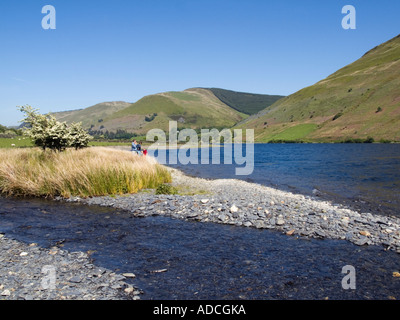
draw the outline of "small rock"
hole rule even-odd
[[[351,232],[346,233],[345,238],[346,240],[351,241],[352,240],[354,236],[353,232],[349,231]]]
[[[125,293],[130,294],[134,291],[134,288],[132,287],[127,287],[129,288],[125,288],[124,291]]]
[[[231,206],[230,211],[231,213],[235,213],[239,210],[237,206],[236,205],[232,205],[234,206]]]
[[[209,199],[202,199],[201,202],[203,204],[207,204],[209,201]]]
[[[320,191],[317,189],[313,189],[312,191],[313,195],[318,196],[320,195]]]
[[[137,276],[135,274],[131,273],[123,273],[122,275],[127,278],[134,278]]]
[[[253,222],[254,227],[258,229],[264,228],[264,221],[260,220],[255,220],[257,221]]]
[[[117,273],[114,277],[114,279],[118,281],[122,281],[126,279],[126,277],[122,275],[118,274]]]
[[[360,235],[362,235],[366,237],[368,237],[372,235],[367,231],[360,231],[360,233],[359,231]]]
[[[75,276],[70,279],[69,280],[70,282],[75,283],[79,283],[81,282],[81,278],[79,276]]]
[[[280,226],[285,224],[285,222],[282,218],[278,218],[276,221],[276,225]]]
[[[326,236],[325,232],[324,232],[321,230],[317,230],[319,229],[315,230],[315,234],[320,237],[324,238]]]
[[[240,217],[239,213],[235,212],[233,213],[232,214],[232,218],[236,219],[240,218]]]
[[[26,256],[29,254],[26,252],[21,252],[20,255],[21,257]]]
[[[165,272],[168,270],[166,269],[161,269],[157,270],[151,271],[151,273],[160,273]]]
[[[10,290],[7,289],[5,290],[1,293],[1,296],[10,296],[11,294]]]
[[[111,286],[112,289],[117,289],[115,290],[120,289],[122,288],[122,285],[117,283],[112,285]]]
[[[393,272],[393,277],[397,277],[396,278],[400,277],[400,273],[398,272]]]
[[[359,246],[362,246],[370,243],[370,241],[367,237],[363,236],[361,239],[354,241],[354,245],[355,244]]]
[[[294,234],[295,230],[293,229],[291,230],[286,233],[286,235],[290,236]]]
[[[218,219],[222,221],[224,221],[228,219],[228,217],[224,214],[222,214],[218,216]]]

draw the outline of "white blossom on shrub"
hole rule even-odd
[[[87,147],[88,143],[92,137],[82,128],[81,123],[73,123],[69,126],[64,122],[57,121],[55,117],[51,115],[45,115],[39,114],[37,109],[34,109],[30,106],[22,106],[18,107],[21,112],[25,113],[25,117],[22,121],[26,126],[24,130],[24,135],[25,135],[32,139],[35,146],[40,147],[44,149],[48,148],[52,150],[61,151],[68,147],[81,148]]]
[[[73,123],[69,126],[67,135],[68,141],[68,146],[73,147],[76,149],[87,147],[87,146],[89,142],[92,138],[82,127],[81,123],[77,123]]]

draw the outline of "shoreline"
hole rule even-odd
[[[379,215],[366,212],[359,213],[341,204],[335,205],[330,202],[257,184],[235,179],[225,179],[211,180],[188,176],[176,169],[167,167],[173,177],[171,185],[185,191],[183,195],[155,195],[153,190],[144,191],[131,195],[95,197],[85,199],[73,198],[66,200],[91,205],[97,205],[116,208],[128,211],[137,217],[142,217],[158,215],[192,221],[227,224],[260,229],[270,229],[285,233],[289,236],[324,239],[345,240],[359,246],[368,245],[375,245],[382,246],[386,250],[393,250],[400,254],[400,219],[396,217]]]

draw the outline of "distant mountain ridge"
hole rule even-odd
[[[53,113],[59,121],[74,122],[81,122],[86,129],[105,132],[105,131],[114,132],[121,130],[133,133],[142,134],[153,128],[168,129],[169,121],[178,121],[178,128],[191,128],[195,129],[208,128],[230,128],[246,118],[251,114],[263,109],[282,96],[273,96],[238,92],[222,89],[191,88],[183,91],[177,91],[165,92],[146,96],[134,103],[130,103],[121,101],[100,103],[84,109]]]

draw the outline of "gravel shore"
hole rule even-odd
[[[343,206],[320,200],[316,197],[310,197],[294,194],[239,180],[209,180],[187,176],[175,169],[169,168],[173,178],[172,185],[179,189],[179,194],[171,195],[156,195],[154,190],[145,190],[137,194],[131,195],[98,197],[83,199],[75,197],[65,200],[71,202],[78,202],[84,204],[111,207],[126,210],[136,217],[142,217],[158,215],[179,219],[203,222],[230,224],[245,227],[276,230],[291,236],[333,239],[340,239],[351,242],[358,246],[369,245],[379,245],[385,250],[392,250],[400,254],[400,218],[364,213],[358,213]],[[140,299],[141,292],[123,281],[127,278],[133,278],[134,274],[118,274],[110,270],[98,267],[90,260],[90,253],[82,252],[69,252],[56,247],[48,249],[42,248],[35,244],[27,244],[8,238],[0,233],[0,300],[31,299],[69,300],[76,299],[83,300]],[[51,270],[56,270],[55,288],[51,286]]]
[[[91,263],[89,255],[84,252],[68,252],[57,247],[46,249],[39,247],[36,243],[27,244],[8,238],[0,233],[0,300],[135,300],[140,298],[140,292],[123,281],[128,277],[134,276],[117,274],[104,268],[98,267]]]
[[[113,207],[130,211],[134,216],[141,217],[156,215],[167,216],[173,218],[205,222],[222,223],[264,229],[274,229],[285,233],[289,236],[296,236],[346,240],[360,246],[365,245],[380,245],[386,250],[393,250],[400,254],[400,219],[396,217],[379,215],[366,212],[360,213],[341,205],[321,200],[316,197],[310,197],[279,190],[239,180],[229,179],[210,180],[187,176],[178,170],[169,167],[173,178],[173,186],[177,187],[180,192],[176,195],[156,195],[150,190],[134,195],[128,195],[112,197],[100,197],[84,199],[74,198],[68,201],[78,201],[86,204]]]

